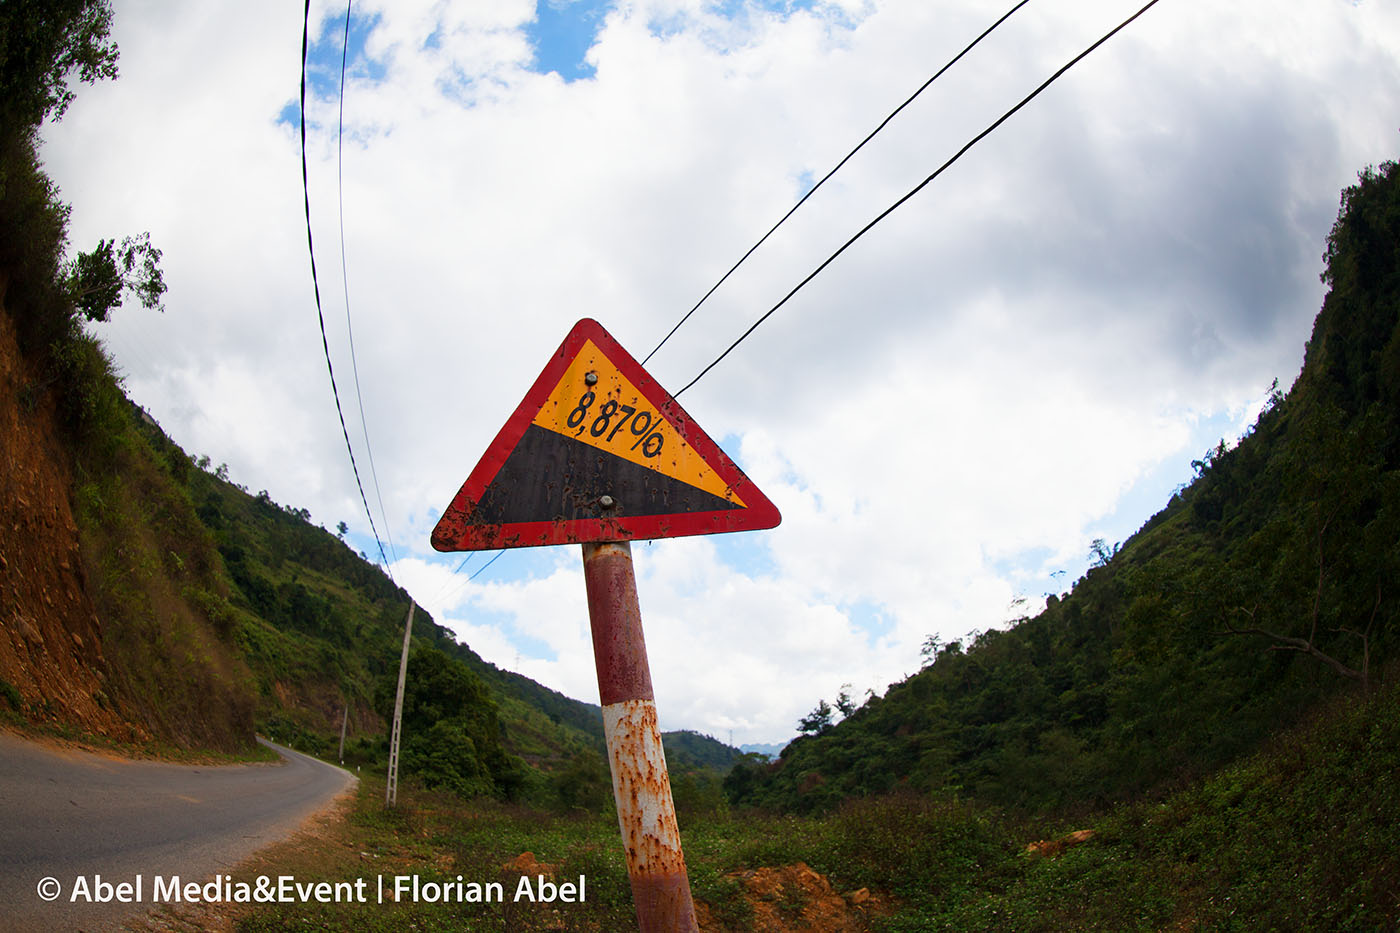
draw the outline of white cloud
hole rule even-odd
[[[1319,255],[1342,188],[1363,165],[1393,156],[1400,87],[1400,12],[1376,2],[1279,7],[1257,0],[1207,8],[1161,4],[1070,73],[834,263],[682,399],[784,511],[784,525],[735,545],[688,539],[635,548],[662,719],[738,741],[783,739],[802,713],[849,681],[859,695],[914,670],[925,634],[952,636],[1004,622],[1009,601],[1052,569],[1082,570],[1086,547],[1126,500],[1174,469],[1181,482],[1223,416],[1239,417],[1275,377],[1289,385],[1321,296]],[[596,699],[577,552],[504,560],[467,585],[426,544],[432,523],[576,318],[595,316],[639,359],[809,184],[1004,8],[991,2],[818,4],[808,11],[723,18],[712,3],[634,0],[609,12],[589,53],[595,76],[570,83],[532,71],[531,3],[419,3],[356,5],[357,16],[377,17],[345,96],[344,215],[356,357],[350,366],[339,263],[335,99],[311,95],[309,169],[320,288],[347,423],[365,482],[371,479],[352,378],[357,370],[400,582],[483,655],[583,699]],[[298,94],[301,23],[295,8],[269,1],[224,9],[151,0],[115,4],[123,77],[83,92],[62,123],[46,130],[45,160],[73,206],[74,244],[146,229],[166,255],[167,314],[125,310],[105,330],[133,393],[187,449],[229,464],[234,480],[367,534],[325,371],[308,272],[297,130],[277,119]],[[828,185],[659,352],[648,369],[675,391],[847,238],[1136,4],[1100,0],[1067,8],[1029,6],[930,89]],[[315,33],[336,44],[344,12],[318,3]]]

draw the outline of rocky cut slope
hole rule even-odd
[[[135,429],[134,414],[97,343],[72,321],[48,345],[24,339],[21,326],[34,327],[35,311],[11,289],[0,314],[0,532],[0,706],[21,719],[62,731],[123,741],[231,751],[253,747],[251,679],[218,623],[225,614],[227,588],[216,551],[182,491],[170,481],[169,468]]]
[[[88,593],[78,533],[70,498],[73,486],[71,460],[56,431],[52,400],[42,391],[43,373],[21,356],[10,315],[0,312],[0,477],[0,697],[18,714],[62,722],[96,734],[125,739],[140,737],[140,731],[127,724],[105,697],[101,673],[105,665],[102,648],[101,625]],[[0,309],[4,289],[0,283]]]

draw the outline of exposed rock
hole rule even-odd
[[[1059,839],[1053,840],[1040,840],[1028,844],[1025,851],[1029,855],[1036,855],[1044,857],[1053,857],[1059,855],[1065,850],[1081,844],[1088,841],[1094,837],[1096,833],[1092,828],[1073,832]]]
[[[115,710],[98,703],[102,685],[101,635],[92,601],[86,595],[77,529],[70,500],[74,474],[54,426],[52,399],[43,394],[31,408],[16,404],[22,388],[42,383],[42,376],[21,357],[9,315],[0,309],[0,452],[0,570],[0,678],[19,691],[30,716],[58,720],[82,730],[128,740],[136,736]]]
[[[547,879],[553,879],[557,867],[552,864],[538,862],[532,852],[527,851],[522,853],[515,858],[504,863],[501,868],[504,873],[531,877],[543,876]]]
[[[837,892],[828,878],[801,862],[776,868],[765,867],[736,873],[727,876],[739,881],[745,892],[744,896],[752,911],[752,929],[773,933],[861,933],[869,929],[868,916],[883,912],[887,907],[865,887],[844,896]],[[729,928],[716,918],[707,904],[696,903],[697,917],[702,933],[728,933]]]

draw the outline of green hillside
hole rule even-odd
[[[1195,462],[1196,478],[1120,547],[1100,546],[1099,560],[1064,598],[1050,597],[1044,612],[1004,629],[988,629],[966,643],[939,644],[924,669],[870,700],[834,727],[820,727],[790,744],[774,767],[742,763],[726,781],[733,801],[801,812],[829,809],[847,798],[903,789],[958,793],[1027,814],[1093,808],[1185,784],[1232,761],[1339,691],[1374,691],[1395,651],[1396,580],[1400,580],[1400,168],[1389,162],[1347,190],[1327,244],[1325,282],[1332,286],[1316,322],[1300,376],[1287,395],[1276,390],[1251,431],[1232,449],[1222,443]]]
[[[726,770],[740,758],[742,753],[737,749],[722,743],[710,736],[701,734],[691,730],[682,730],[665,734],[663,740],[669,765],[673,768],[680,767],[695,769],[706,768]]]
[[[41,528],[45,534],[8,535],[0,549],[0,604],[6,619],[23,621],[21,641],[0,644],[0,710],[23,722],[70,732],[184,749],[251,750],[255,730],[323,755],[335,755],[345,725],[348,761],[383,764],[409,594],[326,529],[310,524],[308,511],[235,485],[226,468],[186,453],[128,399],[89,323],[162,306],[161,254],[145,234],[101,241],[92,251],[69,255],[68,210],[38,159],[38,128],[60,116],[75,92],[69,84],[115,77],[118,53],[110,37],[112,10],[104,1],[76,0],[56,5],[25,2],[0,6],[0,11],[0,278],[0,383],[4,388],[4,441],[15,462],[0,474],[0,515],[12,529]],[[602,767],[602,711],[483,660],[421,609],[415,613],[402,764],[405,775],[460,791],[571,805]],[[728,760],[712,748],[693,747],[708,767]]]
[[[762,867],[831,884],[851,930],[1395,930],[1400,923],[1400,730],[1395,588],[1400,576],[1400,166],[1387,162],[1346,191],[1325,251],[1327,294],[1294,386],[1274,394],[1247,438],[1203,453],[1192,481],[1121,546],[1099,545],[1097,565],[1035,617],[952,644],[930,643],[926,668],[856,708],[833,726],[829,705],[772,764],[691,732],[666,736],[692,886],[719,930],[755,930],[759,906],[813,930],[811,888],[750,886]],[[386,814],[378,783],[409,595],[301,509],[240,488],[204,458],[192,458],[128,402],[89,323],[121,310],[124,296],[159,306],[159,253],[141,236],[107,241],[67,262],[67,209],[37,160],[36,127],[67,101],[70,70],[86,81],[116,71],[105,3],[0,4],[0,464],[0,621],[0,720],[160,748],[249,751],[254,730],[328,756],[348,723],[347,759],[369,767],[355,814],[341,826],[354,842],[317,854],[350,878],[364,875],[367,853],[398,870],[489,878],[517,851],[589,877],[590,903],[514,925],[509,913],[443,917],[441,904],[400,904],[372,916],[350,904],[253,904],[238,930],[343,929],[417,911],[413,928],[629,929],[631,895],[617,846],[599,710],[486,662],[419,610],[403,722],[404,806]]]
[[[756,816],[751,822],[759,840],[732,829],[731,866],[802,860],[847,890],[864,887],[893,896],[896,907],[887,915],[873,917],[870,928],[888,933],[999,931],[1035,933],[1191,930],[1352,931],[1393,930],[1400,921],[1400,733],[1400,696],[1390,683],[1377,689],[1369,703],[1359,693],[1326,702],[1309,721],[1276,734],[1257,752],[1173,793],[1120,806],[1096,816],[1064,814],[1031,821],[948,794],[898,793],[855,801],[832,813],[806,818]]]

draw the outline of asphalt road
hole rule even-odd
[[[351,773],[280,746],[269,745],[283,757],[281,763],[219,766],[192,766],[126,760],[78,751],[53,749],[0,732],[0,931],[116,930],[125,919],[151,910],[156,876],[202,882],[228,869],[260,848],[285,837],[357,780]],[[100,881],[115,885],[143,880],[142,903],[88,903],[81,895],[80,878],[96,898]],[[48,902],[40,896],[40,884],[58,897]]]

